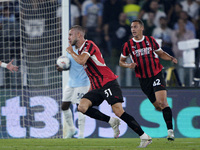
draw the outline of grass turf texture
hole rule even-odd
[[[124,138],[114,139],[94,138],[88,138],[84,139],[0,139],[0,150],[138,150],[142,148],[137,148],[140,142],[140,138]],[[178,138],[173,142],[168,142],[167,139],[161,138],[153,138],[153,143],[149,145],[146,149],[157,150],[200,150],[200,138]]]

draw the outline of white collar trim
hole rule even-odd
[[[133,38],[131,39],[135,42],[142,42],[143,41],[145,37],[143,36],[141,40],[136,40]]]

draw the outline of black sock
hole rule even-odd
[[[121,117],[120,118],[127,123],[129,127],[133,130],[140,136],[145,132],[141,129],[141,127],[140,126],[134,118],[125,112],[121,115]]]
[[[166,123],[168,130],[171,129],[173,129],[172,120],[172,112],[170,107],[167,107],[162,110],[164,119]]]
[[[89,107],[87,111],[85,113],[86,115],[92,118],[102,121],[109,122],[110,118],[110,117],[104,114],[97,109],[90,107]]]

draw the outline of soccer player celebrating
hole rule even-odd
[[[142,91],[145,93],[151,102],[157,110],[162,111],[164,119],[166,123],[168,130],[168,134],[167,139],[170,140],[174,140],[174,135],[172,121],[172,113],[171,109],[168,104],[167,99],[167,97],[166,84],[161,72],[163,67],[159,62],[159,60],[156,56],[155,53],[162,59],[171,61],[176,64],[177,64],[177,59],[171,56],[165,52],[161,49],[156,41],[153,37],[145,36],[143,35],[144,25],[142,21],[138,19],[134,20],[131,24],[131,33],[132,31],[133,38],[131,39],[123,45],[123,48],[119,63],[122,67],[128,68],[135,69],[136,77],[138,77]],[[133,63],[126,63],[126,60],[129,55]]]
[[[8,64],[1,61],[0,62],[0,66],[4,68],[6,68],[12,72],[15,71],[15,72],[18,71],[18,66],[16,66],[12,64],[14,60],[12,59]]]
[[[85,31],[83,27],[76,25],[69,30],[69,38],[68,38],[70,46],[67,48],[68,54],[69,52],[76,62],[84,66],[86,72],[90,80],[91,87],[91,91],[85,94],[81,99],[78,108],[79,111],[87,115],[92,118],[103,121],[108,122],[114,130],[114,137],[117,138],[119,134],[119,127],[120,123],[119,119],[108,116],[104,114],[97,109],[93,108],[93,106],[98,106],[105,100],[111,105],[112,109],[116,116],[117,116],[127,123],[129,127],[133,130],[140,136],[141,142],[139,147],[145,147],[152,142],[151,137],[146,134],[141,128],[134,118],[125,112],[122,106],[123,99],[122,92],[120,88],[116,79],[117,77],[106,65],[99,49],[92,40],[87,40],[84,38],[85,34]],[[74,46],[80,50],[78,50],[79,56],[73,51],[72,46]]]

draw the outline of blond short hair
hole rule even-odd
[[[71,27],[70,30],[72,29],[80,31],[82,34],[83,32],[83,37],[85,34],[85,28],[79,25],[75,25]]]

